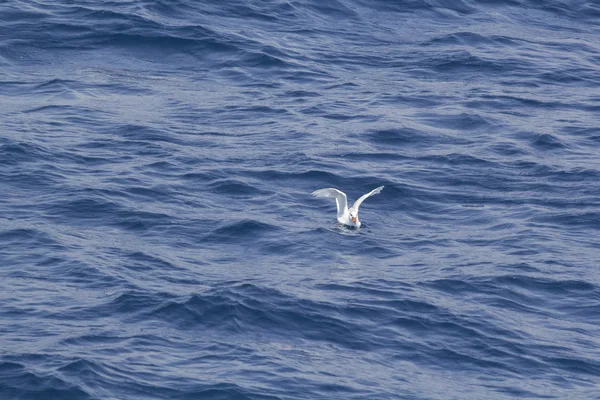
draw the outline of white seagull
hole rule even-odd
[[[365,199],[375,194],[380,193],[384,186],[381,186],[360,197],[351,208],[348,208],[347,198],[346,194],[339,190],[334,188],[326,188],[317,190],[312,193],[313,196],[318,197],[335,198],[337,207],[337,219],[339,223],[349,226],[358,228],[362,225],[358,218],[358,213],[359,207]]]

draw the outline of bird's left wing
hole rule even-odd
[[[384,187],[385,186],[381,186],[377,188],[362,196],[358,199],[356,201],[353,206],[353,209],[357,211],[359,207],[365,199],[375,194],[379,194]]]

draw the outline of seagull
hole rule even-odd
[[[347,197],[345,193],[335,188],[326,188],[317,190],[311,193],[314,197],[335,198],[337,207],[337,219],[339,223],[352,227],[360,228],[361,224],[358,218],[358,213],[359,207],[365,199],[375,194],[380,193],[384,186],[380,186],[366,194],[365,194],[358,199],[351,208],[348,208]]]

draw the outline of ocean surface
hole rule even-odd
[[[154,399],[328,399],[600,399],[600,3],[593,0],[172,0],[91,1],[0,0],[0,399]],[[350,201],[383,184],[386,189],[362,203],[359,230],[337,225],[334,200],[311,197],[314,190],[333,186],[347,193]]]

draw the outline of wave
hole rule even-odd
[[[0,394],[5,398],[32,398],[36,397],[49,398],[68,398],[89,399],[93,398],[83,389],[74,385],[68,381],[52,375],[36,373],[28,369],[24,364],[12,362],[0,362],[0,377],[4,383],[0,389]]]

